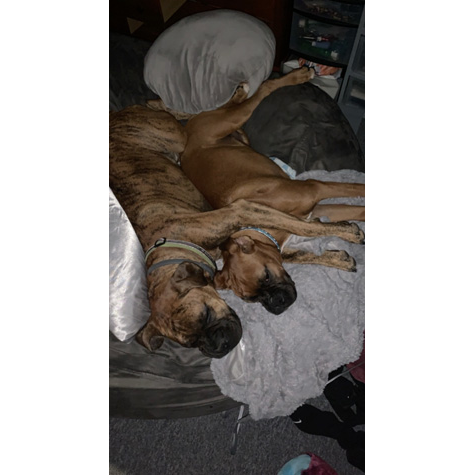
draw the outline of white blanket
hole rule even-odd
[[[240,317],[243,325],[243,337],[239,345],[225,358],[212,360],[211,367],[215,380],[224,394],[238,401],[248,404],[251,417],[257,419],[288,415],[308,399],[322,394],[330,372],[345,364],[358,359],[362,350],[364,326],[364,246],[350,243],[334,237],[318,238],[305,238],[293,236],[286,246],[322,253],[326,249],[344,249],[357,261],[357,273],[351,273],[321,266],[309,265],[285,264],[285,268],[295,282],[298,294],[297,301],[282,314],[277,316],[269,313],[259,304],[244,303],[230,291],[222,292],[224,298]],[[334,172],[314,171],[303,173],[297,179],[313,178],[330,181],[364,182],[364,174],[348,169]],[[364,199],[326,200],[326,202],[346,202],[352,204],[364,204]],[[363,230],[365,223],[358,223]]]

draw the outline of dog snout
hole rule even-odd
[[[267,298],[263,302],[264,307],[270,312],[276,315],[278,315],[282,313],[296,301],[297,295],[296,288],[292,285],[287,285],[283,287],[276,288],[267,294]]]
[[[239,342],[242,336],[242,328],[241,323],[234,311],[231,311],[230,316],[231,319],[221,319],[214,323],[206,332],[205,343],[200,349],[204,355],[214,358],[222,358],[232,350]]]
[[[232,336],[229,331],[225,331],[224,329],[219,329],[212,335],[211,339],[214,347],[214,351],[219,354],[226,354],[230,351],[232,343]]]

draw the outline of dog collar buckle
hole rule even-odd
[[[146,261],[152,251],[159,247],[163,245],[167,242],[167,238],[163,237],[164,238],[159,238],[154,244],[154,245],[149,248],[145,254],[144,260]]]

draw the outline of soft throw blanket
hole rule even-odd
[[[364,246],[352,244],[335,237],[307,238],[292,236],[287,246],[321,253],[326,249],[343,249],[356,259],[358,269],[355,274],[321,266],[289,264],[284,266],[295,282],[298,294],[297,300],[289,309],[279,316],[268,313],[262,306],[243,302],[230,291],[222,292],[224,298],[240,317],[243,325],[243,337],[239,345],[228,355],[222,359],[212,360],[211,367],[215,380],[224,394],[238,401],[248,404],[251,417],[257,419],[289,415],[306,400],[320,395],[323,391],[330,372],[345,364],[358,359],[363,347],[364,317]],[[301,174],[296,179],[312,178],[330,181],[364,182],[364,174],[349,169],[334,172],[312,171]],[[354,198],[324,201],[357,204],[364,204],[364,200]],[[365,223],[358,223],[363,229]]]
[[[238,401],[248,404],[252,419],[268,418],[289,415],[306,400],[321,394],[331,371],[358,358],[363,347],[364,315],[364,246],[349,243],[338,238],[305,238],[293,236],[286,245],[320,253],[327,249],[344,249],[357,260],[358,273],[351,273],[313,265],[285,265],[299,292],[297,300],[286,312],[278,316],[268,313],[261,305],[245,303],[230,291],[220,291],[221,295],[240,317],[243,324],[243,339],[229,355],[219,360],[212,360],[211,367],[215,380],[223,393]],[[129,341],[146,321],[149,314],[142,249],[130,224],[114,195],[110,191],[110,330],[120,341]],[[364,174],[350,170],[328,172],[320,170],[299,174],[296,179],[316,178],[320,180],[364,182]],[[326,200],[326,201],[362,204],[363,199]]]

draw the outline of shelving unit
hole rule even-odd
[[[321,87],[335,99],[341,96],[340,86],[345,85],[346,73],[352,59],[355,43],[358,38],[364,11],[364,0],[294,0],[289,47],[291,53],[295,57],[323,65],[341,69],[339,78],[337,79],[330,76],[316,77],[314,83]],[[363,43],[363,65],[364,63],[364,41]]]
[[[348,64],[364,7],[364,0],[344,0],[340,1],[330,0],[294,0],[290,42],[291,51],[304,57],[311,61],[331,66],[345,68]]]
[[[338,99],[338,103],[356,134],[360,126],[361,122],[365,115],[365,26],[364,9],[363,12],[353,49],[350,56],[349,62]]]

